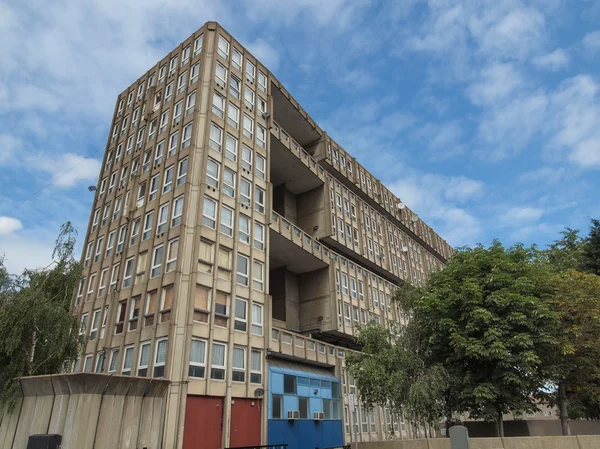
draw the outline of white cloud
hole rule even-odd
[[[62,187],[72,187],[81,181],[96,182],[101,168],[101,163],[97,159],[87,158],[71,153],[65,153],[54,159],[47,156],[38,156],[36,159],[38,168],[52,175],[52,181],[55,186]]]
[[[251,43],[247,44],[247,47],[253,55],[263,63],[271,72],[276,72],[279,66],[280,62],[279,54],[275,48],[268,42],[262,38],[258,38],[258,39]]]
[[[479,79],[470,86],[467,92],[470,99],[474,104],[482,105],[483,104],[494,104],[508,97],[516,90],[523,85],[522,77],[518,69],[511,63],[498,63],[484,67],[480,75]]]
[[[0,256],[4,255],[5,259],[4,263],[9,273],[14,274],[21,274],[25,268],[32,269],[42,268],[48,265],[52,259],[53,246],[47,241],[34,238],[30,236],[28,238],[12,234],[8,235],[4,235],[0,234],[0,248],[2,248],[2,253]]]
[[[561,181],[566,178],[567,170],[563,167],[558,167],[544,166],[539,168],[521,173],[518,178],[520,182],[526,183],[545,184],[554,184]]]
[[[22,223],[17,219],[11,217],[5,216],[0,216],[0,235],[7,235],[12,234],[16,231],[22,229]]]
[[[521,207],[515,207],[511,208],[504,213],[500,218],[500,222],[505,225],[516,226],[520,225],[529,224],[533,222],[537,222],[542,216],[544,214],[544,210],[536,207],[523,206]]]
[[[596,31],[590,32],[583,37],[582,44],[585,49],[593,53],[600,50],[600,30]]]
[[[543,55],[535,57],[532,61],[537,67],[542,68],[547,70],[556,71],[568,67],[570,59],[566,51],[559,48],[554,51],[548,54]]]
[[[19,153],[22,147],[22,142],[20,138],[16,136],[9,134],[4,133],[0,133],[0,165],[6,164],[15,160],[15,156]]]

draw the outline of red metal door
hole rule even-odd
[[[231,418],[230,447],[237,447],[261,445],[261,430],[262,400],[251,399],[233,398]]]
[[[203,396],[196,396],[188,395],[187,399],[184,426],[183,449],[221,449],[223,414],[223,398]]]

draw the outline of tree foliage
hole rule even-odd
[[[60,372],[66,364],[76,359],[84,340],[79,336],[76,319],[69,312],[73,292],[80,278],[81,266],[73,257],[76,232],[68,221],[61,228],[53,255],[53,261],[46,269],[33,270],[27,269],[19,276],[10,275],[4,265],[4,260],[0,258],[0,404],[12,407],[17,396],[16,379],[20,376],[50,374]]]
[[[584,270],[600,276],[600,220],[596,219],[592,219],[589,234],[585,241],[585,247],[583,257],[583,266]]]

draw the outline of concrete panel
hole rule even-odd
[[[0,447],[5,448],[11,448],[16,432],[19,419],[22,402],[22,398],[18,398],[12,413],[8,413],[7,410],[4,410],[2,420],[0,424]]]
[[[358,448],[361,449],[428,449],[428,441],[424,439],[417,440],[402,440],[386,441],[374,442],[358,443]]]
[[[503,449],[503,442],[501,438],[470,438],[470,449]],[[434,441],[433,439],[429,442]]]
[[[600,435],[580,435],[576,437],[579,445],[579,449],[596,449],[600,447]]]
[[[517,437],[503,438],[504,449],[579,449],[579,446],[577,442],[577,437],[573,436],[569,437],[563,436],[550,436],[548,437]]]
[[[38,399],[36,396],[26,396],[23,400],[23,405],[21,411],[14,441],[14,447],[26,447],[29,435],[31,435],[31,428],[35,425],[34,423]]]

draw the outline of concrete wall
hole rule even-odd
[[[25,449],[31,434],[62,434],[62,449],[88,449],[135,448],[139,438],[137,447],[158,448],[162,435],[164,416],[163,404],[169,382],[163,380],[85,373],[24,378],[20,380],[22,394],[11,414],[4,410],[0,417],[0,447],[4,449]]]
[[[552,419],[542,419],[504,420],[504,433],[506,437],[546,436],[562,436],[561,424],[559,419],[556,418]],[[469,436],[482,438],[493,437],[497,435],[496,423],[479,421],[467,421],[462,424],[469,429]],[[572,420],[570,424],[572,435],[600,435],[600,421],[576,420]]]
[[[592,435],[583,435],[566,437],[562,436],[493,438],[470,438],[470,449],[595,449],[600,448],[600,436]],[[440,438],[436,439],[402,440],[362,443],[357,444],[359,449],[450,449],[450,440],[446,438]]]

